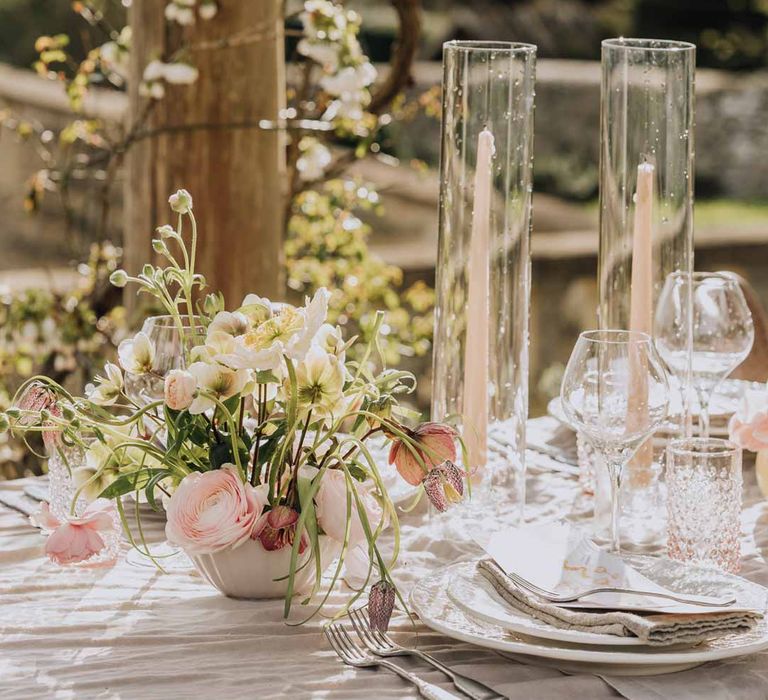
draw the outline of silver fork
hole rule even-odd
[[[374,654],[381,657],[412,656],[420,659],[442,672],[451,679],[455,687],[473,700],[504,700],[505,697],[483,684],[460,674],[444,664],[434,657],[419,649],[403,647],[394,642],[387,634],[371,628],[369,623],[364,614],[365,608],[357,608],[349,612],[349,617],[358,636],[365,646]]]
[[[619,587],[597,587],[569,595],[562,595],[544,589],[512,572],[507,572],[507,576],[518,586],[552,603],[564,603],[573,602],[598,593],[622,593],[667,599],[682,603],[707,607],[730,607],[736,602],[736,597],[726,598],[713,598],[713,602],[706,602],[668,593],[638,590]]]
[[[429,700],[458,700],[458,697],[442,689],[419,678],[392,662],[370,655],[356,644],[351,638],[343,626],[337,623],[331,623],[324,628],[324,633],[331,646],[344,663],[348,665],[361,668],[374,667],[382,667],[391,671],[414,685],[418,690],[421,696]]]

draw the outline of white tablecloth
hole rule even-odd
[[[286,626],[282,618],[282,601],[254,602],[226,599],[196,575],[164,574],[149,568],[137,568],[122,560],[111,569],[91,570],[59,569],[42,556],[43,537],[20,514],[0,504],[0,698],[117,698],[126,699],[259,698],[414,698],[415,690],[386,671],[356,670],[341,664],[320,634],[321,618],[299,627]],[[593,700],[622,697],[632,700],[692,700],[711,699],[760,700],[768,699],[768,654],[712,664],[672,675],[638,678],[603,678],[587,674],[567,675],[549,668],[511,661],[491,652],[446,638],[399,616],[391,627],[399,641],[418,644],[461,672],[483,681],[514,700],[578,698]],[[477,557],[477,550],[451,522],[450,514],[430,519],[426,525],[415,515],[404,517],[403,552],[398,570],[398,581],[406,591],[420,576],[446,562]],[[584,508],[574,476],[533,468],[529,470],[527,520],[554,519]],[[757,497],[751,468],[744,474],[748,484],[744,519],[744,576],[768,585],[768,569],[764,557],[768,543],[768,508]],[[449,691],[452,687],[441,674],[406,661],[402,662]],[[22,493],[27,479],[0,484],[0,491],[6,498]],[[335,606],[343,600],[344,589],[330,598]]]

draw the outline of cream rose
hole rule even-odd
[[[344,471],[337,469],[327,469],[323,474],[321,484],[315,497],[316,512],[319,525],[328,536],[343,543],[345,533],[347,516],[347,486]],[[353,481],[372,532],[378,528],[383,516],[383,509],[368,487]],[[366,539],[356,500],[351,494],[349,547],[353,548]]]
[[[173,410],[180,411],[188,408],[192,403],[197,386],[197,380],[192,374],[184,370],[175,369],[166,374],[164,385],[164,397],[166,405]]]
[[[168,501],[167,512],[166,537],[171,543],[181,547],[189,555],[207,554],[229,548],[235,548],[250,538],[267,502],[264,489],[257,489],[243,482],[233,465],[226,465],[220,469],[202,473],[195,472],[186,476]]]

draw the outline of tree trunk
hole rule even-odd
[[[165,0],[133,0],[130,15],[133,37],[130,96],[131,118],[136,138],[127,155],[125,239],[126,267],[133,275],[152,257],[151,240],[156,225],[176,222],[167,202],[169,194],[182,187],[191,192],[199,230],[198,270],[206,276],[210,289],[224,292],[229,308],[237,307],[247,291],[278,299],[284,294],[282,256],[285,149],[280,132],[258,129],[259,119],[276,120],[285,98],[283,25],[280,0],[218,0],[219,12],[210,22],[198,19],[193,27],[166,26],[164,15]],[[148,106],[148,99],[139,96],[138,89],[145,66],[153,59],[167,60],[178,45],[181,31],[191,47],[189,59],[199,70],[199,79],[192,85],[166,85],[166,97]]]

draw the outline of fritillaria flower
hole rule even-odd
[[[455,441],[457,434],[455,430],[447,425],[434,422],[428,422],[422,424],[410,432],[409,437],[416,445],[410,445],[400,439],[393,440],[389,455],[389,464],[394,464],[402,478],[410,484],[416,486],[422,483],[427,473],[434,467],[448,460],[455,461],[456,457],[456,450]],[[426,471],[419,461],[419,456],[426,467]]]
[[[389,624],[394,607],[395,599],[395,588],[389,581],[382,579],[373,585],[369,593],[368,606],[368,611],[369,623],[372,629],[382,632],[386,632]]]
[[[296,533],[296,525],[299,518],[298,512],[286,505],[280,505],[271,509],[256,526],[254,531],[259,533],[253,539],[258,539],[266,551],[273,551],[281,549],[286,546],[292,546],[294,542]],[[303,531],[299,547],[299,554],[303,553],[309,544],[308,536]]]
[[[431,469],[422,482],[426,493],[433,506],[440,512],[446,511],[451,504],[461,501],[464,493],[463,472],[452,461],[445,461]]]

